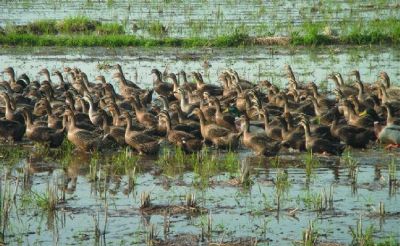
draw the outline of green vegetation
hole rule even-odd
[[[306,22],[299,26],[276,26],[271,30],[265,32],[264,27],[240,25],[236,25],[214,33],[219,33],[215,36],[211,36],[207,30],[218,28],[209,26],[205,22],[188,20],[188,25],[194,32],[186,37],[170,37],[169,32],[169,27],[158,21],[149,22],[139,21],[135,24],[135,30],[143,30],[143,36],[128,33],[125,27],[128,23],[104,23],[80,16],[63,19],[59,21],[51,20],[40,20],[24,25],[7,25],[4,29],[0,29],[0,45],[34,46],[55,46],[88,47],[103,46],[107,47],[138,46],[152,47],[161,46],[186,47],[229,47],[251,45],[318,45],[341,44],[369,45],[374,44],[400,44],[400,21],[394,18],[368,21],[349,21],[345,20],[335,23],[335,28],[327,22]],[[283,33],[283,36],[276,36],[275,33]]]

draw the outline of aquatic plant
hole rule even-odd
[[[113,154],[111,158],[112,167],[113,169],[116,173],[126,173],[130,170],[135,168],[140,158],[138,155],[133,154],[133,153],[129,147],[127,147],[121,151],[118,151],[117,154]]]
[[[311,246],[316,245],[319,235],[318,231],[316,230],[314,226],[314,222],[310,221],[309,222],[308,228],[303,231],[303,236],[302,245],[307,246]]]
[[[311,177],[314,173],[315,168],[317,168],[320,164],[319,160],[315,157],[312,151],[312,150],[306,152],[303,157],[303,162],[305,165],[305,170],[308,183]]]
[[[277,206],[277,210],[278,212],[280,211],[282,199],[286,196],[288,192],[291,185],[289,178],[288,172],[286,170],[278,169],[276,174],[275,183],[275,197]]]
[[[2,164],[11,166],[18,162],[19,161],[24,157],[27,156],[27,150],[22,147],[23,146],[15,145],[2,145],[0,149],[0,161]]]
[[[151,202],[150,193],[148,192],[142,192],[140,195],[140,209],[142,209],[147,208],[151,206]]]
[[[187,207],[194,208],[198,207],[197,206],[197,203],[195,194],[193,193],[188,193],[185,198],[186,202],[185,202]]]
[[[374,231],[375,231],[373,226],[372,225],[368,226],[366,230],[365,231],[363,230],[362,221],[362,217],[360,216],[359,220],[358,220],[355,228],[354,228],[351,226],[349,226],[351,237],[352,235],[352,245],[374,245],[373,236]]]
[[[149,246],[155,245],[154,244],[154,240],[156,239],[156,235],[155,228],[156,228],[154,224],[150,224],[147,228],[146,237],[146,244]]]

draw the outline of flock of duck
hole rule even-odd
[[[126,78],[120,65],[116,64],[110,68],[115,71],[112,76],[118,88],[119,94],[113,84],[107,82],[104,76],[96,76],[95,81],[90,82],[87,75],[78,68],[65,68],[61,71],[54,71],[51,75],[47,68],[39,72],[41,80],[32,81],[26,74],[22,74],[17,78],[13,68],[9,67],[4,70],[7,80],[0,81],[0,136],[3,141],[19,142],[24,138],[55,148],[59,147],[66,137],[78,150],[86,152],[116,148],[120,146],[129,146],[141,154],[155,154],[159,152],[161,142],[166,141],[181,148],[188,153],[199,151],[205,145],[212,145],[219,149],[227,149],[248,148],[258,155],[275,156],[283,149],[295,149],[302,151],[340,155],[346,146],[357,148],[366,148],[371,141],[378,140],[393,147],[400,144],[400,111],[400,88],[391,85],[389,76],[384,72],[379,73],[379,80],[373,83],[366,83],[361,80],[359,71],[350,72],[355,79],[353,83],[345,83],[340,73],[333,73],[328,76],[336,85],[334,93],[322,92],[314,82],[302,83],[297,80],[290,66],[285,66],[288,80],[287,87],[282,89],[266,80],[252,83],[240,77],[236,71],[229,69],[221,73],[218,78],[220,85],[205,83],[200,73],[194,71],[189,75],[195,83],[188,82],[188,77],[183,70],[176,74],[152,69],[153,89],[144,89]],[[157,93],[157,98],[153,101],[153,92]]]

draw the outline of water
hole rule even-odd
[[[291,154],[284,151],[282,157],[283,169],[287,170],[291,186],[281,205],[281,212],[277,215],[275,198],[276,190],[275,181],[278,169],[272,166],[273,161],[266,159],[260,161],[247,150],[239,150],[239,159],[250,162],[252,186],[246,187],[233,184],[232,177],[237,177],[236,169],[230,172],[223,168],[213,168],[202,185],[199,173],[190,162],[185,168],[158,165],[155,158],[146,158],[139,161],[136,174],[136,184],[131,192],[129,188],[130,169],[115,170],[111,161],[101,161],[102,173],[97,170],[98,182],[92,180],[94,170],[89,157],[75,154],[66,163],[58,158],[45,158],[35,150],[23,157],[12,161],[1,156],[1,187],[10,187],[11,194],[16,194],[16,200],[11,205],[9,225],[4,236],[4,241],[10,244],[25,243],[70,245],[81,244],[145,244],[150,224],[155,224],[156,239],[177,243],[180,236],[193,236],[198,245],[204,245],[208,242],[233,242],[256,239],[260,244],[289,245],[302,240],[302,234],[312,220],[319,235],[319,242],[335,242],[349,244],[352,239],[348,226],[355,228],[357,221],[362,218],[364,229],[372,225],[375,231],[373,235],[377,241],[391,236],[399,241],[400,233],[397,226],[399,217],[397,188],[390,191],[388,181],[388,165],[392,157],[382,149],[375,147],[366,151],[353,151],[352,155],[359,164],[357,183],[353,184],[343,160],[337,157],[321,157],[320,164],[307,184],[302,155]],[[0,67],[13,66],[18,74],[25,72],[32,78],[42,79],[36,74],[44,67],[61,70],[65,66],[78,67],[87,73],[90,80],[102,73],[109,82],[113,71],[97,70],[97,63],[120,64],[128,77],[143,87],[151,87],[150,71],[153,67],[174,72],[181,70],[202,72],[207,82],[217,83],[218,73],[227,68],[233,68],[243,77],[255,82],[265,78],[282,86],[286,83],[283,66],[290,63],[298,80],[307,82],[311,80],[321,83],[326,81],[326,75],[333,71],[343,72],[347,81],[347,74],[354,69],[359,69],[364,82],[375,82],[380,71],[386,70],[395,84],[399,79],[399,51],[394,47],[328,47],[321,48],[282,48],[260,47],[229,49],[202,49],[160,48],[154,49],[132,48],[113,49],[99,48],[2,48],[0,52]],[[212,233],[204,243],[200,242],[202,227],[207,228],[208,213],[192,214],[188,213],[166,214],[161,212],[144,214],[140,209],[140,195],[145,191],[150,192],[152,205],[184,207],[186,193],[196,193],[197,204],[212,214]],[[65,202],[58,204],[55,213],[49,213],[38,205],[40,198],[57,179],[60,189],[65,189]],[[333,209],[318,213],[308,201],[333,187]],[[107,224],[104,237],[95,237],[95,223],[99,220],[100,230],[104,230],[105,212],[107,210]],[[384,203],[387,214],[383,218],[378,215],[380,201]],[[398,166],[399,152],[390,152]],[[170,225],[169,232],[164,232],[165,217]],[[224,158],[224,154],[214,153],[220,158]],[[204,67],[205,61],[212,66]],[[330,82],[328,89],[334,86]]]
[[[13,244],[19,241],[43,244],[57,243],[61,245],[92,244],[97,240],[94,233],[95,218],[99,218],[100,227],[103,231],[105,220],[105,203],[108,211],[105,239],[108,244],[144,244],[149,224],[155,224],[157,240],[172,240],[177,236],[189,234],[200,238],[201,228],[207,225],[208,214],[194,214],[186,213],[170,214],[162,212],[154,213],[142,213],[140,209],[140,194],[144,191],[150,192],[152,205],[175,206],[185,207],[185,194],[196,193],[197,205],[211,212],[213,230],[209,241],[218,242],[231,242],[251,238],[256,239],[262,244],[268,242],[274,245],[290,244],[301,240],[302,234],[310,221],[314,221],[314,225],[319,235],[319,242],[335,242],[347,244],[351,242],[349,227],[355,228],[357,221],[362,218],[364,229],[371,225],[375,228],[374,238],[385,238],[391,236],[400,240],[400,232],[396,229],[399,216],[397,194],[397,190],[389,191],[387,166],[393,157],[399,159],[399,153],[394,151],[389,158],[382,150],[375,149],[371,151],[354,151],[351,156],[359,162],[357,183],[352,184],[343,160],[338,157],[315,157],[320,159],[320,164],[314,171],[308,184],[302,161],[302,155],[282,155],[280,168],[288,171],[290,187],[281,205],[281,211],[277,214],[275,201],[276,191],[275,183],[277,168],[271,167],[272,161],[255,159],[248,151],[241,151],[241,158],[250,163],[252,185],[245,187],[231,183],[233,177],[239,175],[235,172],[217,171],[209,177],[207,185],[199,188],[197,175],[189,163],[188,169],[176,172],[172,176],[166,169],[150,160],[139,161],[136,182],[132,192],[128,192],[128,175],[124,172],[117,174],[108,166],[97,173],[100,178],[97,182],[90,179],[92,172],[88,159],[75,154],[67,166],[61,167],[56,160],[39,158],[32,162],[32,157],[20,159],[14,166],[4,165],[1,180],[5,187],[5,173],[9,173],[7,181],[16,192],[16,204],[11,210],[11,222],[4,241]],[[47,187],[58,179],[59,186],[66,188],[65,202],[59,204],[54,214],[38,209],[34,202],[27,202],[28,198],[34,194],[45,194]],[[309,201],[324,189],[328,192],[332,186],[333,192],[333,208],[318,213]],[[379,202],[384,202],[386,214],[383,218],[379,216]],[[163,232],[166,215],[170,225],[169,232]],[[65,185],[59,180],[66,180]]]
[[[230,33],[232,29],[245,27],[252,34],[267,35],[275,32],[286,33],[292,26],[296,26],[308,21],[324,22],[335,28],[335,23],[340,20],[345,20],[349,22],[370,20],[383,18],[400,18],[399,3],[393,0],[385,1],[365,1],[361,2],[336,0],[330,1],[264,1],[254,0],[245,2],[234,0],[214,1],[164,1],[142,0],[138,1],[118,0],[99,1],[55,0],[43,0],[35,1],[26,0],[22,1],[0,1],[0,25],[4,27],[7,23],[22,24],[39,19],[61,19],[73,16],[81,15],[106,22],[117,21],[126,25],[126,31],[140,35],[149,35],[146,29],[149,23],[159,21],[167,28],[169,36],[207,36],[219,34]]]
[[[94,80],[95,76],[101,74],[105,76],[107,81],[112,82],[111,77],[114,71],[104,71],[97,68],[98,64],[111,64],[120,63],[127,78],[137,83],[144,88],[152,86],[151,69],[156,68],[176,73],[183,69],[187,72],[198,71],[202,73],[206,83],[218,83],[218,75],[227,68],[231,68],[237,71],[241,77],[254,82],[266,79],[280,86],[285,86],[287,81],[284,69],[284,64],[290,64],[298,80],[304,82],[313,81],[317,83],[326,82],[327,75],[332,72],[341,72],[347,81],[353,79],[346,75],[355,69],[359,69],[363,82],[374,83],[380,71],[386,71],[394,84],[398,83],[400,74],[398,69],[400,58],[400,51],[395,47],[384,47],[380,46],[364,47],[339,47],[328,46],[321,48],[292,48],[258,47],[211,49],[155,48],[151,49],[141,48],[61,48],[57,47],[33,48],[3,48],[0,52],[0,68],[5,68],[13,65],[17,74],[26,73],[32,78],[39,79],[38,73],[42,68],[46,67],[51,71],[56,69],[61,71],[64,66],[78,67],[87,73],[89,80]],[[327,88],[333,88],[332,80]],[[209,66],[204,66],[205,62]]]

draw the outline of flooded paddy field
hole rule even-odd
[[[191,36],[206,37],[230,33],[235,29],[248,31],[250,35],[265,36],[288,34],[293,27],[309,22],[325,23],[335,29],[337,28],[337,23],[362,22],[383,18],[399,18],[400,8],[398,1],[387,0],[383,1],[344,1],[340,0],[326,1],[265,1],[253,0],[249,2],[243,2],[234,0],[214,1],[155,1],[143,0],[139,1],[121,0],[116,1],[112,0],[100,1],[90,0],[86,1],[66,0],[42,0],[36,1],[25,0],[21,1],[0,1],[0,25],[4,27],[8,24],[23,24],[40,19],[58,20],[73,16],[85,16],[91,19],[107,22],[119,22],[124,24],[127,31],[141,36],[153,36],[158,33],[158,29],[162,27],[166,35],[173,37],[184,37]]]
[[[373,144],[366,150],[347,149],[341,157],[317,155],[282,150],[278,157],[261,158],[242,148],[235,152],[219,151],[205,148],[197,154],[187,155],[164,143],[158,157],[137,156],[125,148],[113,153],[82,154],[73,150],[73,146],[66,142],[59,149],[49,150],[37,144],[24,142],[16,146],[2,145],[0,149],[1,183],[1,218],[2,240],[9,245],[47,245],[51,244],[68,245],[265,245],[356,245],[372,241],[395,246],[400,239],[397,171],[400,155],[397,150],[387,151],[377,144]],[[51,70],[77,66],[86,72],[90,80],[101,74],[112,83],[111,72],[100,68],[105,64],[121,64],[128,78],[144,87],[151,87],[150,70],[154,68],[176,72],[180,70],[201,72],[207,82],[216,84],[218,75],[226,68],[233,68],[243,77],[252,81],[266,79],[285,88],[284,64],[291,64],[300,82],[314,81],[329,91],[335,86],[326,81],[327,74],[333,71],[343,72],[344,76],[353,69],[359,69],[363,80],[373,83],[382,69],[390,75],[395,85],[399,80],[399,50],[395,47],[327,47],[321,48],[278,48],[258,47],[231,49],[198,49],[194,50],[169,48],[151,49],[123,49],[1,48],[0,67],[13,66],[17,74],[26,73],[34,79],[40,69],[46,67]]]

